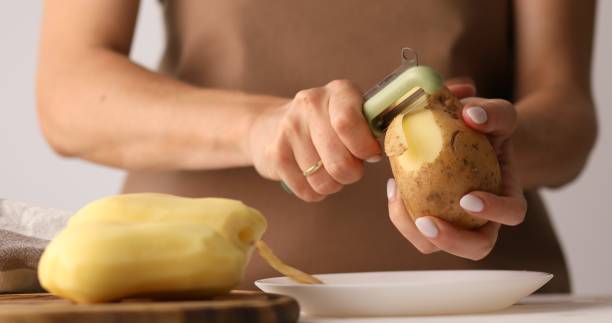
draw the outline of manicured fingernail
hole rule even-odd
[[[425,236],[429,238],[436,238],[439,232],[438,228],[435,224],[430,218],[426,217],[420,217],[415,220],[415,224],[420,232]]]
[[[366,159],[366,162],[371,163],[376,163],[381,161],[382,160],[382,156],[380,155],[377,155],[370,157]]]
[[[393,177],[387,180],[387,196],[389,200],[391,200],[395,197],[396,191],[396,183]]]
[[[472,121],[477,124],[482,124],[486,123],[488,119],[486,111],[481,107],[479,106],[472,106],[467,109],[466,112]]]
[[[460,206],[464,209],[468,211],[475,212],[479,212],[483,211],[484,207],[484,204],[482,200],[476,196],[471,194],[467,194],[460,199]]]

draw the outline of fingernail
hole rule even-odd
[[[475,212],[479,212],[483,211],[484,207],[484,204],[482,200],[474,195],[470,194],[468,194],[463,196],[460,200],[460,206],[464,209],[468,211]]]
[[[393,177],[387,180],[387,196],[389,200],[391,200],[395,197],[396,191],[396,183]]]
[[[382,160],[382,156],[380,155],[377,155],[370,157],[366,159],[366,162],[371,163],[376,163],[381,161]]]
[[[484,124],[488,119],[486,111],[481,107],[479,106],[472,106],[467,109],[466,112],[472,121],[477,124]]]
[[[430,218],[426,217],[420,217],[415,220],[415,224],[420,232],[425,236],[429,238],[436,238],[439,232],[439,231],[435,224]]]

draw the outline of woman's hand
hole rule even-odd
[[[390,179],[387,184],[388,203],[390,219],[396,227],[421,253],[428,254],[441,250],[468,259],[479,260],[488,255],[496,243],[498,232],[501,225],[516,226],[524,220],[527,206],[519,180],[513,166],[514,158],[510,138],[517,126],[517,114],[512,104],[506,100],[476,98],[472,97],[475,92],[473,86],[464,84],[449,85],[449,89],[458,97],[463,99],[464,107],[462,113],[465,123],[472,128],[488,135],[497,155],[502,170],[502,192],[500,196],[481,191],[472,191],[460,199],[460,206],[471,215],[489,220],[487,224],[476,230],[467,230],[459,228],[437,217],[419,217],[415,222],[406,211],[399,196],[394,179]]]
[[[363,176],[363,161],[375,162],[382,159],[382,150],[378,141],[374,138],[362,113],[363,95],[354,84],[345,80],[335,80],[323,87],[299,91],[290,102],[278,108],[264,111],[254,119],[248,140],[249,154],[257,171],[265,178],[284,181],[296,196],[305,201],[320,201],[328,195],[338,192],[343,186],[357,181]],[[307,177],[303,173],[320,160],[323,166]]]

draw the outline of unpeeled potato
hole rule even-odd
[[[385,151],[390,160],[393,173],[405,207],[413,219],[424,216],[436,216],[463,228],[478,228],[488,221],[470,215],[460,207],[459,200],[467,193],[478,190],[499,194],[501,189],[501,172],[495,151],[486,136],[468,127],[461,118],[462,104],[444,87],[437,93],[427,97],[427,102],[422,108],[397,116],[388,127],[385,139]]]

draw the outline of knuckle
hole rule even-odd
[[[333,90],[338,90],[349,89],[353,87],[353,83],[351,81],[344,79],[339,79],[331,81],[327,85],[327,87]]]
[[[290,163],[291,163],[292,156],[287,149],[280,145],[276,145],[272,147],[271,146],[269,154],[270,158],[278,167],[282,167],[286,166]]]
[[[295,97],[294,98],[298,103],[312,106],[316,105],[319,100],[320,96],[319,92],[315,89],[308,89],[306,90],[302,90],[296,93]]]
[[[318,193],[318,194],[327,195],[335,193],[340,190],[341,186],[330,178],[331,179],[323,180],[311,180],[310,182],[312,187],[314,191]]]
[[[334,116],[331,121],[333,127],[336,131],[337,133],[342,134],[350,134],[354,125],[350,117],[347,113],[341,113]]]
[[[326,169],[331,176],[338,181],[343,184],[349,184],[355,182],[361,178],[363,174],[363,166],[359,163],[353,163],[351,159],[345,158],[339,160],[333,161],[327,164]]]
[[[308,202],[312,202],[316,201],[318,196],[308,188],[306,183],[296,183],[295,186],[294,190],[293,190],[296,195],[301,199]]]
[[[303,100],[310,97],[311,90],[309,89],[305,89],[307,90],[301,90],[296,93],[294,97],[295,100]]]
[[[335,178],[340,177],[344,177],[346,173],[346,166],[345,162],[340,160],[335,160],[337,161],[328,162],[325,166],[325,168],[330,175]]]
[[[281,132],[285,135],[289,135],[291,136],[299,134],[301,131],[301,125],[299,119],[299,118],[293,116],[293,114],[290,114],[283,118],[283,119],[280,126]]]
[[[296,179],[292,184],[292,190],[297,197],[304,201],[309,202],[317,202],[322,200],[326,197],[317,193],[313,190],[308,182],[304,179]]]
[[[353,155],[360,159],[365,160],[371,157],[378,156],[380,155],[380,150],[376,147],[379,147],[375,144],[377,143],[371,144],[363,142],[359,143],[353,147],[351,151]]]

